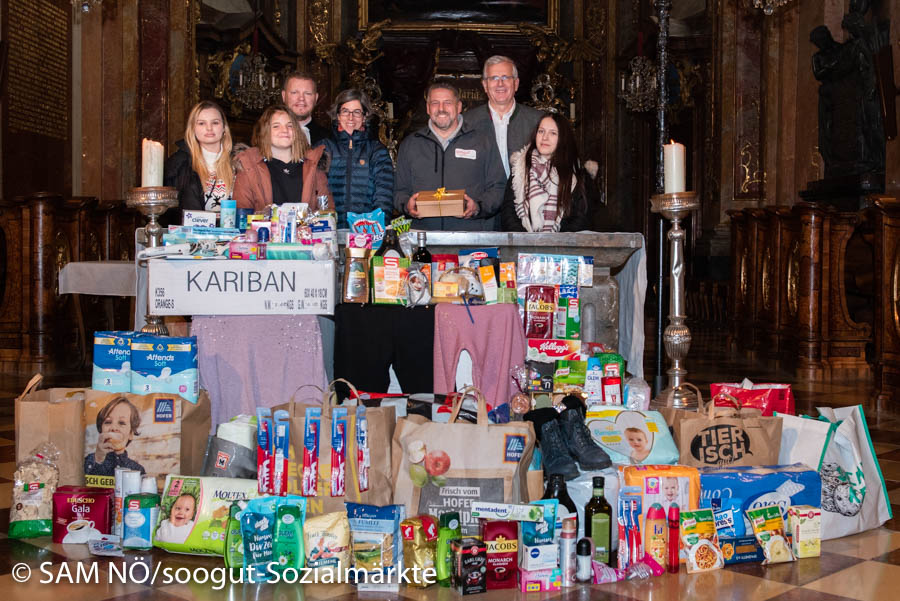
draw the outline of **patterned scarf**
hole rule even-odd
[[[549,159],[545,159],[535,149],[532,153],[532,162],[529,174],[529,186],[525,196],[525,206],[530,222],[530,231],[537,232],[558,232],[560,224],[557,207],[558,177],[556,171],[551,168]]]

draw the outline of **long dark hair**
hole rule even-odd
[[[530,171],[532,164],[532,153],[537,149],[536,140],[537,133],[544,119],[549,118],[553,120],[558,129],[558,144],[550,160],[550,168],[556,170],[558,177],[557,203],[559,215],[566,216],[572,213],[572,180],[579,166],[578,151],[573,130],[568,120],[562,115],[555,113],[545,113],[538,122],[532,134],[525,158],[525,193],[530,189]],[[579,181],[579,186],[584,183]]]

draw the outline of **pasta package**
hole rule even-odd
[[[171,552],[204,555],[224,555],[226,531],[230,513],[230,507],[233,502],[252,499],[258,497],[257,480],[231,478],[193,477],[178,475],[169,475],[166,480],[153,541],[154,546]]]
[[[723,568],[724,560],[719,544],[713,513],[711,509],[702,509],[693,511],[680,512],[680,537],[687,555],[687,573],[701,572]]]
[[[56,463],[60,453],[52,443],[44,443],[33,451],[30,458],[19,463],[13,478],[12,502],[10,509],[8,537],[15,539],[31,538],[52,535],[53,504],[53,496],[59,481],[59,472]]]
[[[787,540],[784,520],[779,505],[768,505],[747,510],[746,513],[758,541],[763,550],[765,557],[762,565],[796,561]]]

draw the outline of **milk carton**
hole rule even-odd
[[[198,370],[197,341],[196,337],[173,337],[149,335],[139,335],[131,340],[132,363],[131,392],[138,394],[160,393],[177,394],[193,403],[197,402],[199,393]]]
[[[92,389],[112,392],[129,392],[131,388],[131,342],[134,332],[128,331],[99,331],[94,333],[93,367],[92,384]]]

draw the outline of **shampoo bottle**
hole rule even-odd
[[[661,504],[655,502],[649,509],[645,518],[644,545],[645,553],[649,554],[660,566],[666,566],[666,560],[668,548],[667,543],[667,534],[668,530],[667,517]]]
[[[447,512],[441,514],[439,520],[439,528],[435,563],[436,575],[439,585],[443,587],[449,587],[451,583],[452,565],[452,559],[450,545],[450,540],[461,538],[460,518],[458,512]]]
[[[240,522],[235,515],[243,509],[238,502],[233,502],[230,507],[225,537],[225,551],[224,560],[227,568],[239,570],[243,568],[243,540]]]
[[[276,570],[282,571],[288,568],[301,569],[303,565],[302,539],[303,535],[300,508],[294,505],[280,505],[277,510],[274,536],[273,557]]]

